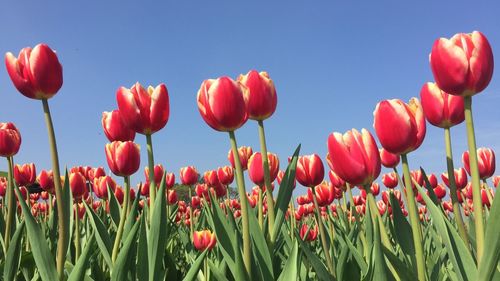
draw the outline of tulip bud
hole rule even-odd
[[[248,160],[251,156],[253,154],[252,147],[242,146],[238,148],[238,153],[241,164],[243,170],[247,170],[248,166]],[[231,148],[228,153],[228,159],[230,162],[233,168],[235,168],[234,158],[232,152]]]
[[[478,163],[479,175],[482,180],[486,179],[490,177],[494,174],[496,166],[495,165],[495,154],[493,150],[489,148],[479,148],[477,151],[477,157]],[[470,167],[469,162],[469,152],[465,151],[462,156],[462,160],[464,167],[469,175],[471,175]]]
[[[205,251],[206,249],[210,250],[215,246],[216,242],[216,236],[209,230],[203,230],[201,231],[195,231],[193,234],[193,244],[195,248],[199,251]]]
[[[76,200],[80,200],[87,190],[86,181],[85,177],[79,172],[74,172],[69,174],[69,183],[73,196]]]
[[[300,236],[303,241],[315,241],[318,235],[318,228],[316,224],[313,228],[308,226],[307,224],[303,224],[300,230]],[[306,235],[307,232],[307,237]]]
[[[198,181],[199,176],[198,172],[194,166],[188,166],[180,169],[180,179],[182,184],[185,185],[193,185],[197,183]]]
[[[318,205],[318,206],[322,207],[330,205],[333,202],[334,198],[334,188],[332,184],[325,181],[322,182],[322,183],[314,187],[314,190]],[[312,200],[312,193],[311,189],[308,189],[308,195]]]
[[[324,167],[320,157],[316,153],[311,155],[303,156],[299,157],[297,164],[296,171],[296,178],[303,186],[310,187],[317,186],[323,181],[324,177]]]
[[[31,164],[25,164],[21,166],[22,165],[16,164],[14,167],[14,177],[16,182],[18,186],[27,186],[33,184],[36,180],[36,168],[34,163],[29,163]]]
[[[426,119],[433,125],[442,128],[449,128],[463,122],[465,117],[464,112],[464,101],[463,97],[450,95],[443,91],[434,83],[426,83],[422,88],[420,94],[422,105]]]
[[[219,167],[217,170],[217,176],[220,183],[224,185],[228,185],[232,183],[234,179],[234,169],[230,166],[225,166],[223,167]]]
[[[157,186],[159,185],[162,179],[164,173],[164,169],[163,165],[159,164],[156,164],[154,167],[154,180]],[[147,182],[148,181],[149,183],[149,168],[147,165],[144,169],[144,174]]]
[[[255,152],[250,158],[248,162],[249,177],[256,185],[263,186],[264,184],[264,172],[262,160],[262,156],[260,152]],[[270,174],[270,181],[272,182],[276,179],[279,168],[279,160],[276,154],[270,153],[268,151],[268,159]]]
[[[0,156],[5,157],[9,157],[14,155],[18,153],[21,143],[21,136],[17,128],[13,123],[7,122],[9,123],[0,123]]]
[[[39,44],[32,49],[28,47],[22,49],[17,58],[12,53],[8,52],[5,56],[5,61],[8,73],[14,85],[20,93],[29,98],[36,99],[49,99],[56,94],[61,87],[63,83],[62,67],[57,57],[56,53],[45,44]]]
[[[110,112],[103,112],[101,121],[104,132],[106,136],[110,142],[117,141],[133,141],[135,138],[135,131],[129,128],[125,123],[123,119],[119,110],[114,110]]]
[[[437,184],[435,188],[433,188],[434,192],[439,199],[443,199],[446,195],[446,190],[441,184]]]
[[[113,173],[118,176],[130,176],[138,170],[140,163],[140,154],[138,145],[130,141],[124,142],[119,141],[115,141],[111,143],[105,145],[106,158],[108,165]]]
[[[173,173],[166,173],[165,176],[165,184],[167,189],[168,189],[172,188],[175,184],[175,174]]]
[[[253,120],[264,120],[270,117],[275,111],[277,104],[277,96],[274,84],[267,72],[259,72],[252,70],[245,75],[240,75],[237,80],[248,89],[248,110],[249,118]]]
[[[54,188],[54,181],[53,174],[52,170],[46,171],[47,170],[42,170],[38,177],[38,181],[42,189],[49,192],[52,192]]]
[[[108,186],[113,191],[115,190],[116,186],[116,182],[109,176],[103,176],[98,178],[94,178],[93,183],[93,190],[95,194],[98,198],[105,199],[109,198],[108,197]]]
[[[382,165],[387,168],[393,168],[397,166],[399,164],[400,160],[400,156],[396,154],[391,153],[386,150],[382,148],[383,149],[379,149],[380,156]]]
[[[98,178],[106,175],[103,167],[96,167],[98,168],[94,168],[88,171],[88,177],[89,181],[93,181],[95,179],[93,178]]]
[[[8,182],[7,178],[3,177],[0,177],[0,197],[4,198],[3,197],[5,196],[8,184]]]
[[[395,172],[391,172],[391,173],[384,174],[382,177],[382,182],[386,187],[391,189],[395,188],[398,184],[398,181],[397,176]]]

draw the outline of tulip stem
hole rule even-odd
[[[262,189],[263,188],[259,187],[258,196],[258,222],[261,230],[263,230],[263,225],[264,221],[263,214],[263,194]]]
[[[76,203],[75,220],[75,241],[74,239],[75,247],[75,265],[78,260],[80,256],[81,250],[80,233],[79,220],[80,222],[79,215],[79,207],[78,203]]]
[[[449,181],[450,195],[452,202],[454,217],[458,227],[459,233],[465,244],[467,248],[470,252],[469,240],[464,224],[460,209],[458,200],[454,168],[452,153],[451,139],[450,128],[445,128],[445,141],[446,151],[447,167],[448,177]]]
[[[244,180],[243,173],[239,156],[238,151],[236,139],[234,131],[229,131],[229,135],[232,152],[233,154],[236,171],[236,177],[238,189],[239,197],[240,195],[241,208],[243,243],[243,255],[246,272],[250,280],[252,280],[251,259],[251,244],[249,226],[248,202],[247,197]]]
[[[477,256],[477,263],[480,265],[484,249],[484,231],[483,210],[481,196],[481,190],[479,172],[478,168],[477,149],[474,128],[472,110],[472,97],[464,97],[465,117],[469,154],[470,169],[473,195],[473,206],[476,235],[475,233]]]
[[[347,189],[350,199],[351,205],[350,203],[349,209],[350,215],[348,219],[349,221],[349,226],[351,223],[351,219],[353,215],[353,209],[354,211],[354,216],[356,221],[358,222],[360,221],[358,216],[357,209],[356,210],[354,199],[351,188],[349,183],[346,183]]]
[[[8,169],[8,177],[7,200],[8,207],[7,216],[7,220],[6,224],[4,241],[5,243],[5,247],[4,254],[6,255],[9,247],[12,229],[14,223],[15,217],[15,205],[14,190],[13,167],[13,156],[7,157]]]
[[[293,195],[292,194],[292,198],[290,204],[291,211],[291,215],[289,216],[290,220],[290,225],[291,229],[290,233],[292,242],[294,242],[295,236],[295,211]]]
[[[330,255],[330,249],[327,243],[326,238],[326,234],[322,220],[321,212],[320,211],[316,196],[315,191],[313,187],[311,187],[311,188],[313,199],[314,204],[316,212],[316,218],[317,224],[319,228],[323,250],[325,254],[326,262],[330,273],[335,277],[336,273],[335,268]]]
[[[151,134],[146,134],[147,148],[148,159],[149,177],[150,186],[149,187],[149,192],[150,196],[151,204],[154,204],[156,195],[156,188],[154,174],[154,158],[153,151],[152,138]],[[150,220],[152,220],[153,216],[152,212],[152,208],[149,210],[150,214]]]
[[[64,268],[66,257],[69,236],[67,235],[68,231],[68,227],[66,223],[65,217],[69,215],[64,212],[65,208],[62,194],[62,190],[57,147],[54,129],[49,106],[47,99],[42,99],[44,114],[48,133],[49,143],[51,151],[52,164],[53,174],[58,216],[58,235],[57,256],[56,261],[59,280],[64,280]]]
[[[488,185],[486,179],[483,179],[483,184],[484,184],[483,186],[485,190],[489,203],[490,206],[493,202],[493,197],[491,191],[491,190]]]
[[[262,120],[259,120],[258,123],[259,133],[259,137],[261,149],[262,159],[264,171],[264,177],[266,189],[267,209],[268,223],[269,235],[271,238],[271,244],[274,244],[273,237],[274,237],[273,233],[275,220],[275,216],[274,203],[270,175],[270,171],[268,159],[267,154],[267,148],[265,134],[264,125]]]
[[[401,158],[402,162],[405,185],[403,192],[406,191],[408,208],[410,218],[410,222],[412,229],[413,239],[416,257],[417,268],[418,278],[419,281],[426,281],[425,267],[425,263],[422,240],[422,236],[420,226],[418,214],[412,182],[407,158],[407,154],[401,154]]]
[[[384,246],[388,249],[392,249],[392,246],[388,235],[387,230],[381,216],[376,203],[374,195],[372,194],[370,185],[365,186],[365,188],[367,194],[367,198],[369,207],[371,210],[372,215],[371,215],[373,220],[375,221],[375,218],[378,218],[379,230],[381,235],[381,239]]]
[[[190,237],[193,238],[194,232],[194,220],[193,215],[192,194],[192,188],[190,184],[188,187],[189,197],[191,201],[190,204],[189,214],[190,216]]]
[[[123,205],[121,209],[121,214],[116,236],[114,243],[112,254],[112,263],[114,264],[116,260],[118,253],[125,223],[126,221],[127,214],[126,210],[128,209],[130,192],[130,180],[129,176],[125,176],[124,179],[124,201]]]

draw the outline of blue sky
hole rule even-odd
[[[418,94],[423,83],[433,80],[428,61],[428,55],[435,39],[480,29],[488,37],[496,58],[500,58],[500,20],[498,3],[483,1],[472,4],[455,1],[436,1],[416,4],[391,1],[372,1],[364,3],[343,3],[331,1],[246,1],[77,1],[19,1],[7,0],[0,11],[0,54],[10,51],[17,54],[21,48],[44,42],[57,51],[64,70],[64,84],[60,91],[50,102],[56,130],[61,166],[86,165],[107,167],[104,152],[105,139],[100,122],[102,113],[116,108],[115,92],[121,86],[131,87],[137,80],[144,85],[166,83],[170,96],[171,115],[167,126],[153,136],[156,161],[177,174],[181,166],[195,165],[201,172],[227,164],[228,134],[213,131],[200,117],[196,103],[196,94],[202,80],[226,75],[234,78],[251,69],[268,71],[277,86],[278,106],[274,115],[265,122],[269,150],[281,156],[283,169],[287,158],[300,142],[303,154],[317,153],[325,157],[327,136],[334,131],[343,132],[352,128],[368,128],[372,133],[373,111],[378,101],[391,98],[407,99]],[[41,102],[27,99],[15,90],[3,65],[0,69],[1,122],[10,121],[15,123],[21,131],[23,142],[20,152],[15,158],[17,163],[36,162],[38,170],[50,168],[50,158]],[[496,71],[488,89],[474,97],[473,104],[478,146],[490,146],[500,154],[500,129],[498,108],[500,104],[500,76]],[[411,168],[425,167],[429,171],[439,173],[445,170],[443,130],[430,126],[422,147],[409,156]],[[236,133],[239,145],[251,145],[255,151],[259,150],[256,122],[250,121]],[[460,155],[467,148],[464,124],[451,129],[456,166],[461,166]],[[144,135],[137,135],[136,140],[141,146],[141,167],[147,163]],[[132,181],[137,182],[143,178],[142,170]],[[7,161],[0,161],[0,169],[5,170]]]

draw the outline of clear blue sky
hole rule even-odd
[[[269,149],[281,157],[283,169],[287,158],[300,142],[304,154],[317,153],[325,157],[327,136],[332,132],[365,127],[372,131],[373,111],[377,102],[383,99],[398,98],[405,100],[418,95],[423,82],[432,80],[428,57],[433,41],[439,37],[450,37],[456,33],[480,30],[489,38],[497,63],[500,56],[500,6],[492,1],[469,3],[457,1],[434,1],[420,4],[394,1],[368,1],[356,4],[343,1],[262,1],[128,1],[21,1],[7,0],[0,10],[0,54],[10,51],[17,54],[21,48],[45,42],[57,51],[64,70],[64,85],[58,94],[50,100],[57,136],[61,166],[86,165],[107,167],[104,152],[105,139],[100,122],[102,113],[116,108],[115,92],[121,85],[129,87],[138,80],[142,85],[166,83],[170,94],[171,112],[168,125],[153,136],[156,161],[177,174],[181,166],[195,165],[200,172],[227,164],[228,136],[210,129],[199,115],[196,103],[196,94],[202,80],[226,75],[234,77],[251,69],[268,71],[277,86],[278,106],[273,117],[265,122]],[[0,69],[1,122],[13,121],[21,131],[23,142],[20,152],[15,158],[17,163],[36,162],[38,170],[51,167],[41,102],[27,99],[15,90],[3,65]],[[496,71],[488,89],[473,98],[478,146],[491,146],[500,154],[500,112],[500,74]],[[409,156],[411,168],[423,166],[429,171],[440,173],[445,170],[443,130],[429,126],[426,138],[420,149]],[[250,121],[236,133],[240,145],[249,145],[259,151],[256,122]],[[466,149],[465,128],[462,124],[452,129],[456,166],[460,166],[461,153]],[[138,135],[136,140],[141,146],[141,167],[147,163],[144,135]],[[142,169],[132,182],[137,182],[143,178]],[[7,161],[1,160],[0,169],[5,170]]]

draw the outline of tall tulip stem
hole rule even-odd
[[[156,192],[156,188],[154,176],[154,158],[153,151],[152,138],[151,134],[146,134],[147,146],[148,161],[149,175],[149,180],[150,184],[149,187],[150,199],[152,205],[154,201],[155,203]],[[150,209],[150,220],[152,217],[152,209]]]
[[[412,186],[410,171],[406,154],[402,154],[401,157],[405,184],[405,188],[406,194],[411,227],[412,227],[413,239],[415,250],[417,267],[418,279],[420,281],[426,281],[425,267],[425,263],[423,251],[422,237],[419,220],[415,197]]]
[[[113,264],[115,263],[118,253],[125,223],[127,215],[127,211],[129,204],[130,198],[129,200],[130,194],[130,180],[129,176],[125,176],[124,179],[124,202],[121,210],[121,214],[119,223],[116,236],[114,243],[112,254],[112,260]]]
[[[69,238],[66,234],[68,231],[68,227],[66,223],[65,217],[69,215],[64,213],[65,208],[62,196],[62,189],[60,177],[59,161],[58,156],[57,147],[54,129],[50,111],[48,101],[47,99],[42,99],[44,114],[47,128],[52,161],[52,166],[57,207],[58,217],[58,234],[57,257],[56,261],[59,280],[64,280],[64,268],[66,257],[68,243],[67,239]]]
[[[317,224],[319,228],[321,241],[326,260],[327,265],[329,270],[333,277],[334,276],[335,276],[336,271],[335,270],[334,264],[330,255],[330,248],[327,243],[326,237],[326,233],[324,227],[321,214],[314,189],[314,188],[311,187],[312,191],[313,201],[314,202]]]
[[[262,158],[264,171],[264,177],[266,188],[267,209],[268,221],[269,236],[273,239],[273,232],[275,220],[275,216],[274,203],[271,185],[270,172],[269,164],[267,154],[267,148],[265,134],[264,125],[262,120],[259,120],[258,123],[259,133],[259,137],[261,149]],[[273,243],[275,241],[270,241]]]
[[[230,142],[233,155],[236,172],[236,177],[238,189],[241,205],[242,227],[243,237],[243,256],[244,260],[245,268],[251,281],[251,244],[249,226],[248,201],[246,197],[246,192],[245,185],[241,163],[239,157],[236,139],[234,131],[230,131],[229,134]]]
[[[477,263],[480,264],[484,249],[484,232],[483,209],[481,197],[481,187],[478,167],[477,150],[474,128],[472,112],[472,97],[464,97],[465,115],[465,120],[466,124],[468,145],[469,151],[470,169],[473,194],[473,207],[475,223],[475,227],[476,235],[475,233],[477,256]]]
[[[75,214],[75,236],[74,240],[75,248],[75,265],[78,260],[80,256],[81,252],[81,243],[80,232],[80,228],[79,223],[80,225],[79,211],[79,207],[77,202],[76,205],[76,211],[74,212]]]
[[[459,233],[464,242],[469,249],[469,243],[468,236],[464,224],[460,209],[460,204],[458,200],[456,184],[454,173],[454,166],[452,153],[451,140],[450,128],[445,128],[445,143],[446,149],[447,167],[448,177],[449,181],[450,195],[452,202],[454,217],[458,227]]]
[[[190,237],[192,238],[194,234],[194,219],[193,214],[192,197],[192,187],[190,184],[188,187],[189,197],[191,201],[190,208],[189,207],[190,223]]]
[[[8,182],[7,197],[8,203],[7,201],[8,206],[7,217],[4,240],[5,244],[5,249],[4,253],[6,254],[9,247],[12,229],[14,223],[15,217],[15,205],[14,190],[13,167],[13,156],[7,157],[8,167]]]

